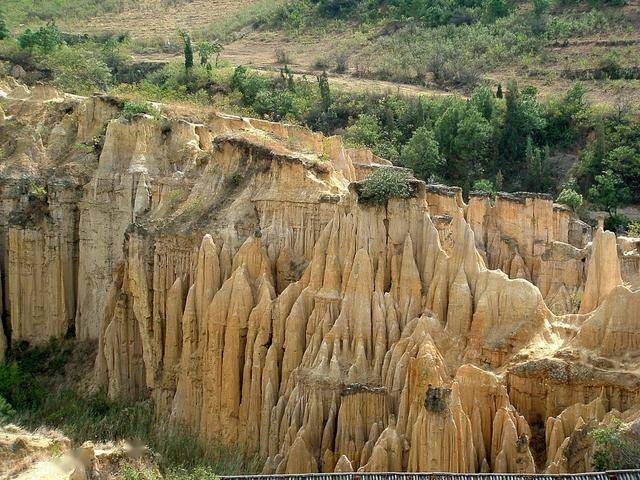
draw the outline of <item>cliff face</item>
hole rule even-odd
[[[607,232],[591,230],[543,195],[472,196],[468,206],[457,189],[413,182],[413,197],[376,206],[359,199],[359,181],[386,162],[366,151],[345,149],[339,137],[326,138],[297,127],[215,114],[199,121],[139,116],[129,121],[120,118],[118,101],[107,97],[73,98],[40,86],[32,91],[8,81],[0,86],[6,95],[0,101],[6,118],[0,126],[0,144],[3,148],[0,237],[5,323],[11,341],[41,342],[74,329],[78,338],[99,340],[96,380],[114,397],[136,398],[151,394],[158,408],[178,424],[189,428],[204,442],[234,443],[265,458],[264,472],[364,471],[553,472],[583,471],[591,467],[574,456],[578,436],[586,452],[591,447],[583,429],[611,421],[616,410],[630,423],[637,417],[640,293],[624,283],[638,275],[631,258],[638,250]]]

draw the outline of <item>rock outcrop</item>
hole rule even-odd
[[[129,471],[140,469],[153,474],[160,474],[147,448],[135,447],[123,442],[103,444],[95,444],[91,442],[85,442],[79,447],[73,450],[71,440],[58,432],[42,429],[36,432],[31,432],[12,424],[0,426],[0,473],[5,478],[21,480],[90,480],[120,478]]]
[[[0,236],[4,305],[10,341],[42,342],[71,332],[83,339],[99,339],[95,379],[115,398],[151,397],[159,411],[198,436],[204,445],[236,444],[263,457],[265,473],[356,471],[564,472],[589,470],[588,462],[567,457],[567,444],[577,438],[590,449],[586,430],[617,415],[632,422],[640,390],[640,294],[632,282],[634,246],[598,229],[595,233],[545,196],[529,194],[472,195],[467,205],[459,189],[411,182],[412,197],[375,204],[360,198],[361,182],[374,168],[395,168],[365,150],[346,149],[338,137],[327,138],[298,127],[213,113],[199,122],[169,116],[121,118],[118,100],[104,96],[69,97],[47,89],[31,91],[9,81],[1,103],[6,116],[0,135],[6,158],[0,166],[2,176]]]

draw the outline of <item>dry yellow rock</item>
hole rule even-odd
[[[327,138],[300,127],[217,114],[200,123],[181,119],[121,118],[118,103],[102,95],[87,99],[6,83],[0,102],[6,115],[0,141],[8,128],[16,149],[0,167],[9,182],[0,186],[0,244],[4,300],[13,339],[40,342],[64,335],[73,324],[79,339],[98,339],[96,379],[114,399],[149,397],[173,423],[190,429],[205,445],[232,444],[263,457],[265,473],[370,471],[535,472],[533,452],[544,441],[548,454],[538,467],[561,472],[590,468],[565,456],[567,441],[591,421],[606,422],[615,408],[632,420],[639,399],[640,295],[633,283],[636,248],[624,241],[618,253],[615,235],[599,231],[588,246],[589,230],[545,195],[501,194],[494,200],[474,194],[466,206],[460,189],[412,182],[413,196],[379,205],[363,202],[358,195],[364,174],[389,163],[366,151],[345,148],[340,137]],[[65,166],[83,180],[67,186],[48,181],[46,191],[12,194],[25,170],[36,178],[50,165]],[[104,132],[104,147],[83,155],[85,170],[79,170],[77,144],[89,145]],[[530,426],[546,425],[546,439]],[[59,115],[44,115],[51,105],[59,107]],[[28,204],[36,192],[42,201]]]

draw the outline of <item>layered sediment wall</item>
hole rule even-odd
[[[263,457],[265,473],[376,471],[525,472],[586,472],[591,445],[585,432],[618,417],[630,425],[639,417],[640,295],[635,288],[637,248],[633,242],[584,224],[544,195],[527,194],[472,195],[466,204],[459,189],[411,182],[412,197],[375,204],[361,198],[362,180],[374,169],[393,166],[369,152],[344,148],[340,137],[327,138],[298,127],[218,114],[195,120],[173,116],[121,118],[119,100],[104,96],[85,98],[64,95],[44,86],[30,90],[10,80],[2,82],[0,237],[4,330],[11,342],[39,342],[69,334],[99,342],[95,381],[116,398],[152,398],[160,411],[207,443],[234,443]]]

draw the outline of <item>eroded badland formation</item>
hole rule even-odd
[[[42,85],[29,89],[8,79],[0,84],[1,203],[0,238],[4,309],[11,342],[41,342],[74,329],[77,337],[99,341],[95,380],[117,398],[151,397],[161,413],[193,431],[206,445],[222,441],[261,454],[267,473],[332,471],[575,472],[589,470],[592,441],[586,432],[620,417],[629,426],[640,418],[640,327],[639,256],[634,241],[588,227],[542,194],[501,194],[494,200],[474,194],[466,205],[459,190],[413,181],[413,197],[380,205],[359,201],[362,179],[385,162],[366,151],[346,149],[338,137],[327,138],[298,127],[214,114],[196,120],[142,117],[123,120],[119,101],[102,95],[88,98],[64,95]]]

